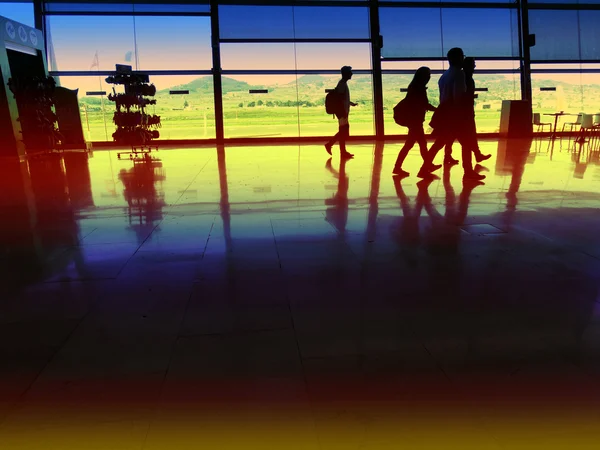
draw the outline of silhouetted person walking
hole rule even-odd
[[[478,144],[475,117],[475,83],[473,78],[474,72],[476,66],[474,58],[470,57],[465,57],[463,63],[463,70],[465,78],[467,98],[465,102],[465,107],[467,111],[466,124],[466,138],[472,151],[477,163],[484,161],[490,158],[490,154],[483,155]],[[455,160],[451,158],[453,140],[447,144],[446,143],[444,164],[452,164]],[[450,161],[448,158],[450,155]]]
[[[431,73],[429,67],[420,67],[415,73],[414,77],[408,87],[405,100],[408,111],[406,126],[408,127],[408,135],[405,143],[398,155],[393,171],[394,174],[404,177],[410,174],[402,169],[402,165],[408,153],[416,143],[418,143],[423,160],[427,159],[427,143],[423,127],[426,111],[435,111],[436,108],[430,104],[427,95],[427,85],[431,77]]]
[[[352,158],[354,155],[346,151],[346,140],[349,136],[349,125],[348,118],[351,105],[352,106],[357,106],[357,104],[350,101],[350,92],[347,83],[352,77],[352,68],[349,66],[343,66],[341,69],[341,73],[342,77],[336,86],[335,91],[341,98],[340,112],[335,114],[338,118],[339,128],[338,133],[328,142],[325,145],[326,152],[331,155],[331,150],[336,141],[339,141],[340,151],[341,158]]]
[[[459,139],[462,149],[462,159],[465,179],[478,180],[486,178],[473,170],[471,158],[471,150],[466,139],[467,124],[465,106],[467,99],[467,93],[465,75],[462,69],[464,54],[461,48],[453,48],[448,51],[447,55],[450,66],[442,76],[438,82],[440,93],[440,105],[433,117],[431,124],[437,137],[429,151],[426,159],[417,176],[424,178],[430,176],[432,171],[440,167],[433,165],[433,161],[439,150],[455,139]]]

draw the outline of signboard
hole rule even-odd
[[[0,26],[2,35],[5,42],[9,42],[33,49],[43,50],[43,36],[41,31],[27,26],[1,16],[0,17]]]

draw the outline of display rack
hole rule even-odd
[[[58,118],[54,111],[54,95],[56,83],[52,76],[20,76],[8,79],[8,87],[13,94],[18,107],[19,115],[18,120],[21,126],[22,139],[28,151],[51,151],[59,147],[62,141],[62,137],[57,126]]]
[[[131,146],[131,151],[117,152],[117,156],[120,160],[122,155],[129,155],[129,159],[135,160],[142,159],[147,160],[151,159],[150,152],[158,150],[158,146],[151,143],[160,136],[158,129],[162,125],[160,116],[147,114],[146,110],[147,106],[156,104],[156,100],[151,98],[156,94],[156,87],[149,83],[149,78],[147,74],[132,73],[130,67],[117,65],[117,71],[115,75],[106,78],[106,83],[124,86],[124,92],[118,94],[113,86],[113,93],[108,96],[109,100],[115,102],[116,108],[113,119],[117,129],[112,135],[115,143]]]

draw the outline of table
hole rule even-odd
[[[553,140],[556,138],[556,134],[558,119],[560,116],[569,115],[577,115],[579,114],[566,113],[565,114],[563,110],[559,112],[555,113],[545,113],[542,115],[554,116],[554,124],[552,133],[549,139]]]
[[[556,137],[556,132],[558,120],[558,117],[565,115],[565,114],[563,111],[556,113],[544,113],[544,115],[553,116],[554,116],[554,124],[552,133],[549,139],[554,140]]]

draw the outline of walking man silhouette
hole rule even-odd
[[[341,98],[339,111],[336,115],[338,119],[339,128],[337,133],[330,141],[325,144],[325,148],[328,154],[331,155],[332,146],[334,145],[336,141],[339,141],[340,151],[340,158],[352,158],[354,155],[350,153],[346,150],[346,140],[349,136],[349,125],[348,118],[351,106],[357,106],[357,104],[350,101],[350,92],[347,83],[352,77],[352,67],[348,66],[343,66],[341,69],[342,78],[338,83],[334,91]]]
[[[473,99],[468,99],[465,75],[462,69],[464,57],[464,51],[460,48],[453,48],[448,51],[447,56],[450,67],[444,73],[438,82],[440,93],[440,104],[432,119],[431,124],[437,137],[429,151],[426,159],[418,174],[422,178],[431,177],[431,172],[440,166],[433,166],[433,161],[439,150],[456,139],[460,142],[462,149],[462,163],[464,171],[464,180],[481,180],[486,177],[474,171],[472,166],[471,149],[467,137],[467,111],[466,104]]]
[[[464,57],[463,68],[465,76],[467,99],[465,105],[467,109],[466,126],[466,138],[472,151],[477,164],[490,158],[491,154],[483,154],[480,149],[478,144],[475,117],[475,83],[473,77],[476,64],[474,58],[470,57]],[[447,144],[446,143],[444,164],[453,164],[455,160],[451,156],[453,140]]]

